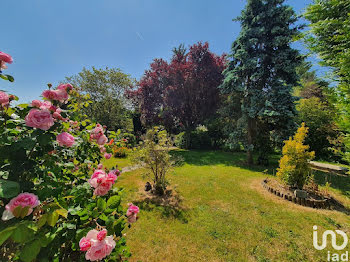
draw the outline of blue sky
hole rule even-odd
[[[245,4],[245,0],[98,0],[62,0],[58,1],[36,0],[17,0],[15,1],[2,1],[1,9],[6,11],[1,14],[2,25],[1,30],[0,50],[13,55],[14,63],[5,71],[15,77],[15,83],[1,81],[0,88],[19,96],[22,102],[28,102],[38,98],[48,83],[56,84],[65,78],[81,71],[83,67],[118,67],[138,80],[154,58],[169,58],[173,47],[183,43],[187,46],[199,41],[209,41],[210,49],[218,54],[229,52],[231,44],[238,35],[240,30],[240,25],[231,19],[239,15]],[[312,0],[289,0],[287,1],[299,14]]]

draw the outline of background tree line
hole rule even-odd
[[[216,54],[210,51],[208,43],[198,42],[187,48],[183,45],[174,48],[169,62],[162,58],[154,59],[139,81],[136,81],[119,69],[84,69],[81,73],[66,79],[91,96],[93,104],[85,110],[86,115],[115,130],[120,129],[140,134],[152,126],[161,125],[169,132],[177,136],[175,141],[178,146],[186,148],[210,148],[230,150],[245,150],[247,154],[247,163],[252,164],[256,155],[258,164],[267,164],[269,154],[280,150],[284,140],[294,133],[303,121],[310,130],[306,142],[316,154],[316,158],[325,160],[350,161],[350,106],[349,97],[350,70],[349,35],[346,31],[346,25],[350,25],[349,17],[350,5],[347,0],[315,1],[307,9],[303,16],[310,22],[308,30],[302,32],[304,25],[299,24],[297,14],[282,0],[248,0],[245,8],[236,20],[241,23],[241,32],[233,43],[229,54]],[[322,64],[332,69],[332,79],[320,78],[312,68],[312,64],[290,44],[300,37],[304,39],[310,50],[321,58]]]

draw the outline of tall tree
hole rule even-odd
[[[242,134],[236,138],[241,139],[247,153],[247,164],[253,164],[253,151],[259,151],[260,161],[265,162],[271,141],[280,141],[288,137],[290,131],[294,131],[294,124],[293,117],[295,113],[294,99],[291,94],[292,87],[296,85],[298,80],[296,69],[302,59],[297,50],[293,49],[290,45],[294,37],[298,35],[300,27],[294,25],[297,20],[297,16],[291,7],[285,5],[283,0],[248,0],[245,8],[237,19],[241,24],[241,32],[237,39],[233,42],[230,56],[232,60],[224,73],[225,79],[221,87],[224,92],[240,97],[241,115],[233,134]]]
[[[174,127],[190,132],[215,112],[219,104],[219,92],[218,87],[221,83],[223,78],[222,73],[225,66],[225,55],[218,56],[210,51],[208,43],[198,43],[191,46],[188,51],[181,45],[177,48],[173,48],[173,57],[169,63],[161,59],[155,59],[151,65],[139,82],[136,89],[130,92],[131,96],[135,98],[138,103],[142,117],[144,123],[149,126],[160,124],[164,125],[169,130],[173,130]]]
[[[313,4],[309,5],[304,16],[310,23],[310,30],[306,37],[310,49],[317,54],[321,60],[321,64],[332,68],[334,73],[335,80],[339,81],[334,93],[336,104],[340,114],[339,122],[342,128],[347,134],[347,138],[345,139],[347,150],[349,150],[345,155],[346,160],[350,162],[350,35],[349,31],[350,23],[350,2],[347,0],[315,0]]]
[[[122,129],[130,131],[132,130],[132,119],[130,109],[131,109],[130,104],[125,97],[125,93],[128,88],[133,85],[134,81],[130,76],[124,73],[119,69],[110,68],[106,67],[105,69],[98,69],[92,66],[91,70],[83,68],[82,72],[70,77],[66,77],[66,80],[73,84],[76,88],[80,89],[83,93],[89,94],[92,103],[84,110],[89,117],[99,122],[100,124],[105,125],[112,130]]]

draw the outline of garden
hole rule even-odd
[[[241,31],[233,43],[229,54],[217,54],[210,50],[209,42],[198,42],[187,47],[183,44],[173,48],[171,59],[155,58],[138,81],[118,68],[84,68],[80,73],[66,77],[56,85],[49,83],[38,98],[26,103],[7,86],[18,78],[12,67],[17,61],[10,54],[0,51],[0,261],[46,262],[91,261],[306,261],[349,261],[350,213],[350,57],[350,37],[345,26],[350,26],[350,3],[345,0],[316,0],[305,9],[302,15],[307,24],[303,24],[299,15],[282,0],[247,0],[241,15],[235,19],[241,25]],[[317,55],[321,66],[329,70],[323,76],[314,69],[317,63],[309,59],[310,55]],[[293,46],[296,41],[304,43],[308,51],[307,56]]]

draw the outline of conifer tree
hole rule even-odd
[[[253,151],[258,151],[260,162],[267,160],[267,154],[273,142],[281,143],[296,128],[292,117],[295,113],[294,99],[291,93],[292,87],[296,85],[298,80],[296,69],[302,59],[297,50],[291,48],[290,44],[299,33],[300,26],[296,26],[297,17],[292,8],[284,4],[284,0],[248,0],[245,8],[237,19],[241,24],[241,31],[237,39],[233,42],[231,50],[231,60],[228,67],[224,72],[225,79],[221,87],[224,93],[240,97],[240,116],[236,129],[232,130],[232,134],[241,134],[237,137],[244,146],[247,153],[247,164],[253,164]]]

